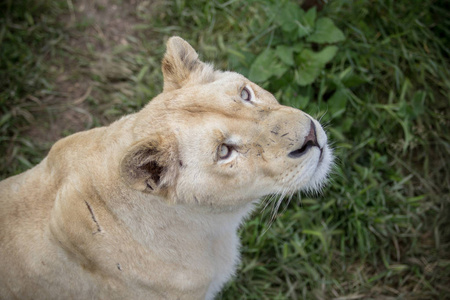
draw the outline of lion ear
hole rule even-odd
[[[167,42],[167,49],[162,62],[162,70],[164,78],[164,92],[165,92],[181,88],[190,78],[192,73],[200,71],[208,66],[199,60],[197,52],[193,49],[191,45],[181,38],[176,36],[170,38]]]
[[[120,163],[120,176],[128,186],[140,191],[144,192],[160,194],[168,192],[169,188],[174,186],[177,177],[178,171],[176,144],[169,140],[161,138],[161,136],[157,136],[150,139],[138,142],[133,145],[127,150]]]

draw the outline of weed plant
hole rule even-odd
[[[0,10],[7,13],[0,20],[0,109],[1,151],[5,154],[0,164],[3,177],[25,170],[40,160],[50,145],[39,143],[30,136],[30,127],[46,125],[45,117],[38,125],[33,116],[46,109],[46,94],[59,93],[49,59],[58,62],[68,56],[81,67],[70,76],[88,77],[93,87],[85,102],[93,120],[86,128],[107,123],[121,115],[138,109],[163,89],[159,61],[164,51],[163,43],[169,36],[179,35],[191,42],[204,60],[214,62],[217,68],[238,71],[269,90],[284,104],[299,108],[319,118],[325,124],[338,159],[330,185],[319,195],[297,195],[277,208],[275,199],[266,199],[242,228],[242,263],[235,278],[220,295],[222,299],[450,299],[450,241],[449,236],[450,172],[448,166],[450,153],[449,68],[449,40],[450,16],[443,1],[337,0],[328,2],[322,11],[314,7],[304,11],[297,1],[252,0],[246,1],[179,0],[162,2],[143,1],[134,6],[131,14],[135,23],[126,43],[114,46],[105,60],[100,60],[93,44],[73,50],[67,46],[72,38],[82,36],[96,21],[79,18],[65,27],[60,26],[62,20],[75,16],[72,1],[7,1]],[[110,1],[116,5],[127,5],[121,1]],[[97,68],[106,61],[107,68]]]

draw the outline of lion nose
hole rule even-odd
[[[311,119],[310,125],[310,129],[309,132],[305,138],[303,144],[300,148],[293,151],[288,154],[288,156],[292,158],[296,158],[300,157],[309,151],[309,149],[315,146],[320,148],[319,149],[321,150],[317,140],[316,128],[314,123]]]

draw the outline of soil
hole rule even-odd
[[[69,6],[73,6],[69,13],[60,17],[61,24],[65,24],[64,30],[67,34],[61,44],[61,52],[51,58],[55,63],[51,68],[51,77],[55,79],[53,83],[55,92],[50,94],[40,96],[38,101],[42,104],[37,110],[35,116],[35,126],[31,126],[26,135],[32,136],[34,141],[41,146],[51,144],[66,135],[93,127],[93,120],[97,118],[102,125],[105,121],[96,115],[86,100],[91,97],[95,99],[98,95],[98,82],[93,81],[90,75],[106,64],[104,60],[114,55],[112,52],[113,48],[119,45],[127,45],[127,36],[134,35],[134,26],[140,22],[136,14],[137,7],[144,5],[153,5],[155,1],[148,1],[126,0],[122,1],[106,0],[68,0]],[[84,60],[79,62],[80,53]]]

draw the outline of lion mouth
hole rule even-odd
[[[322,148],[318,148],[320,149],[319,164],[319,166],[322,162],[324,157],[324,149]]]

